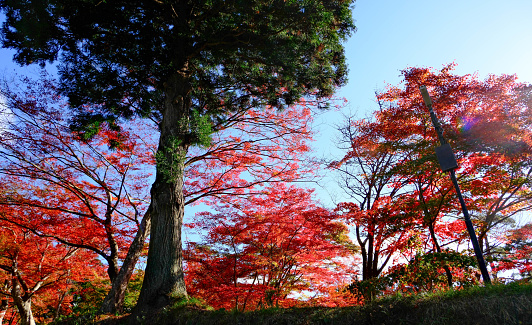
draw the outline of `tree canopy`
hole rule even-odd
[[[160,115],[165,95],[165,85],[173,75],[179,72],[189,75],[186,88],[189,109],[221,118],[224,112],[268,105],[282,107],[295,103],[303,95],[329,96],[346,81],[346,67],[342,43],[353,30],[349,1],[238,1],[84,1],[20,1],[2,0],[0,4],[7,18],[3,26],[3,46],[17,50],[14,60],[20,64],[41,63],[59,60],[64,92],[68,93],[71,105],[78,107],[88,103],[101,105],[100,109],[80,115],[79,123],[134,116]]]
[[[401,256],[411,261],[413,270],[424,260],[433,260],[438,267],[426,273],[434,277],[420,287],[431,288],[445,276],[432,271],[446,272],[447,286],[460,285],[470,278],[469,262],[460,255],[464,242],[464,225],[453,187],[448,178],[438,165],[435,150],[439,142],[418,87],[425,84],[433,96],[436,113],[457,157],[459,167],[456,171],[469,210],[478,230],[479,241],[494,271],[510,267],[508,256],[516,257],[515,265],[520,265],[526,274],[526,263],[522,257],[525,253],[527,227],[506,234],[513,219],[531,208],[531,143],[530,86],[519,82],[513,75],[490,76],[483,81],[474,75],[458,75],[453,72],[454,64],[449,64],[440,70],[412,67],[401,71],[404,79],[400,86],[391,86],[376,95],[380,105],[370,119],[348,119],[339,130],[342,136],[340,144],[345,151],[345,156],[329,165],[341,172],[342,177],[341,186],[356,204],[351,202],[341,203],[337,209],[342,212],[353,215],[352,222],[361,250],[363,283],[354,283],[351,288],[365,289],[363,285],[376,286],[375,278],[381,275],[380,261]],[[389,273],[395,281],[407,274],[408,267],[393,265]],[[457,252],[448,251],[451,244],[457,245]],[[422,273],[411,272],[411,280]],[[506,244],[505,248],[497,247],[501,241]],[[407,286],[410,291],[413,287],[411,281]],[[392,275],[394,268],[400,272]],[[384,249],[380,243],[387,243]],[[387,282],[385,286],[394,287]]]
[[[185,201],[183,194],[184,158],[192,145],[209,145],[212,132],[218,131],[229,116],[254,108],[284,108],[295,103],[305,96],[319,99],[331,96],[336,88],[344,84],[347,71],[342,43],[354,29],[350,8],[352,0],[324,1],[320,0],[266,1],[262,0],[206,1],[105,1],[95,0],[55,1],[20,1],[2,0],[0,6],[7,16],[2,28],[3,46],[17,50],[14,59],[20,64],[41,63],[59,60],[60,91],[68,96],[70,105],[78,110],[72,126],[89,138],[95,134],[103,121],[116,129],[118,120],[135,116],[149,117],[157,122],[160,133],[156,179],[151,190],[151,210],[153,218],[146,274],[139,302],[141,309],[148,305],[165,306],[173,297],[186,296],[182,265],[181,232]]]

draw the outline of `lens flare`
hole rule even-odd
[[[472,127],[476,124],[477,120],[476,118],[459,117],[458,120],[459,130],[462,134],[467,132],[471,130]]]

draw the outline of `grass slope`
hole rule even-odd
[[[129,324],[192,325],[276,324],[320,324],[335,325],[354,324],[358,325],[383,324],[453,324],[532,324],[532,284],[515,284],[484,287],[476,287],[463,290],[453,290],[431,294],[387,297],[367,305],[342,308],[332,308],[314,307],[310,308],[270,309],[241,313],[222,310],[214,311],[205,309],[195,304],[179,304],[155,314],[140,316],[131,315],[120,318],[110,318],[93,322],[94,324],[107,325]],[[72,319],[61,324],[88,324],[87,320]]]

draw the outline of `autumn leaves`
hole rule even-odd
[[[530,87],[517,82],[514,76],[493,76],[482,82],[473,76],[457,76],[448,66],[440,71],[414,67],[403,71],[404,83],[399,87],[391,86],[377,97],[381,106],[371,119],[351,118],[339,129],[347,152],[327,167],[338,171],[338,178],[349,199],[332,209],[324,208],[310,190],[294,186],[291,182],[311,179],[322,171],[309,157],[313,101],[308,100],[284,110],[254,109],[226,113],[208,143],[192,148],[182,160],[185,167],[183,193],[185,206],[202,202],[210,206],[185,225],[200,235],[187,242],[184,252],[187,292],[215,307],[244,311],[272,306],[285,307],[307,305],[346,306],[392,292],[416,292],[477,283],[476,268],[469,255],[467,237],[451,183],[439,169],[433,149],[439,143],[417,88],[423,83],[430,89],[446,134],[455,151],[459,166],[457,175],[474,222],[481,247],[493,273],[508,270],[530,273],[530,225],[511,226],[532,206],[532,189]],[[68,312],[74,283],[104,277],[126,290],[128,278],[118,277],[127,254],[135,250],[141,255],[144,247],[131,245],[135,236],[149,233],[149,190],[156,160],[157,126],[148,121],[134,120],[122,125],[121,133],[104,124],[90,141],[69,130],[69,115],[65,101],[53,94],[53,80],[26,80],[24,91],[3,87],[9,115],[1,135],[0,166],[2,189],[0,193],[1,275],[8,286],[1,291],[21,316],[31,318],[32,303],[39,308],[35,316],[44,319],[51,308],[57,315]],[[114,297],[118,310],[123,302],[123,291]]]

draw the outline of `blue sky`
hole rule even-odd
[[[396,84],[399,80],[399,71],[409,66],[423,66],[439,68],[443,65],[455,61],[458,65],[456,72],[462,74],[478,72],[479,76],[483,78],[489,74],[517,74],[522,81],[532,82],[532,1],[524,0],[489,1],[466,0],[430,1],[408,0],[399,1],[391,0],[357,0],[353,12],[358,30],[346,44],[346,52],[350,69],[349,84],[340,93],[356,106],[363,106],[372,104],[374,89],[383,87],[385,82]]]
[[[376,90],[383,90],[386,84],[400,84],[400,71],[411,66],[417,66],[439,68],[454,61],[457,65],[455,72],[459,74],[477,74],[482,79],[491,74],[516,74],[521,82],[532,83],[532,1],[528,0],[483,1],[473,0],[422,1],[417,0],[357,0],[352,14],[356,22],[357,32],[346,42],[346,54],[350,72],[348,84],[339,91],[338,96],[348,99],[348,105],[343,113],[353,112],[360,118],[365,117],[377,108],[374,94]],[[333,125],[341,122],[341,112],[328,112],[317,119],[320,124],[318,136],[315,145],[319,155],[329,156],[338,156],[339,152],[334,149],[333,139],[336,134]],[[336,188],[331,180],[325,184],[326,190],[318,190],[319,197],[325,203],[341,199],[341,191]]]

